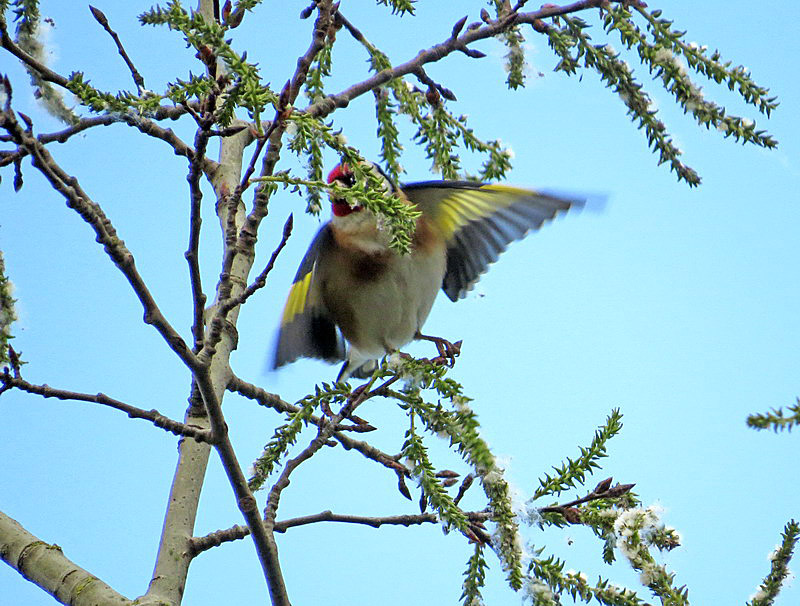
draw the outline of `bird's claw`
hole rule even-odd
[[[416,338],[430,341],[434,343],[437,349],[439,355],[431,361],[440,365],[444,364],[451,368],[455,365],[455,358],[460,355],[461,348],[463,341],[460,340],[454,343],[443,338],[418,334]]]

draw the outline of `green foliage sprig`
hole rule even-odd
[[[144,115],[148,114],[157,110],[163,97],[155,94],[138,95],[127,91],[121,91],[115,95],[95,88],[84,78],[84,74],[80,72],[73,72],[70,76],[66,86],[78,99],[83,106],[96,113],[105,113],[120,114],[132,111]]]
[[[488,566],[483,555],[484,545],[480,542],[476,540],[473,554],[468,561],[467,568],[464,573],[465,579],[462,586],[462,593],[460,598],[465,606],[483,606],[482,596],[480,591],[485,582],[485,574]]]
[[[42,40],[42,26],[38,0],[15,0],[9,4],[15,7],[13,10],[14,20],[17,24],[16,31],[16,42],[22,50],[39,62],[46,65],[48,61],[45,45]],[[80,119],[65,102],[62,89],[45,79],[39,71],[23,63],[34,87],[34,94],[45,106],[51,114],[66,124],[75,125]],[[5,14],[9,6],[8,0],[3,0],[0,4],[0,25],[6,30]]]
[[[524,86],[526,77],[525,72],[526,64],[523,46],[525,40],[518,26],[514,27],[503,33],[502,39],[508,49],[505,57],[507,74],[506,82],[509,89],[515,90]]]
[[[661,551],[670,550],[680,544],[680,538],[675,530],[667,527],[661,522],[655,508],[640,508],[632,495],[628,494],[619,499],[600,499],[587,504],[580,512],[580,523],[591,527],[599,537],[604,539],[603,558],[608,564],[615,560],[615,551],[624,556],[633,569],[639,572],[641,583],[652,591],[665,604],[688,605],[687,591],[685,587],[674,587],[675,575],[657,562],[650,552],[651,546]],[[592,598],[603,604],[641,604],[642,602],[632,590],[611,585],[602,578],[592,587],[584,574],[563,571],[564,563],[555,557],[541,558],[543,549],[538,549],[527,571],[533,576],[528,584],[528,591],[536,604],[555,604],[554,597],[565,592],[588,603]]]
[[[607,31],[616,30],[627,48],[636,48],[642,62],[649,67],[650,72],[661,78],[665,89],[672,94],[685,113],[690,113],[700,124],[709,128],[713,126],[727,137],[732,136],[735,140],[770,148],[776,147],[777,143],[767,132],[756,130],[754,122],[737,116],[727,115],[724,108],[706,99],[701,90],[688,75],[689,68],[718,83],[725,83],[730,90],[737,89],[745,101],[753,105],[767,115],[777,106],[776,98],[768,96],[769,91],[753,82],[744,68],[740,66],[731,68],[731,62],[721,63],[718,51],[707,57],[704,47],[683,42],[684,32],[671,30],[672,22],[660,18],[661,10],[650,13],[641,7],[636,10],[647,19],[647,28],[653,39],[653,44],[633,22],[631,13],[624,5],[615,5],[606,12],[603,23]],[[686,58],[687,64],[683,63],[681,57]]]
[[[576,17],[562,17],[554,20],[558,23],[564,21],[565,28],[551,27],[547,29],[550,46],[561,58],[556,70],[571,74],[575,73],[578,66],[582,63],[584,67],[594,69],[606,86],[618,94],[625,105],[632,120],[638,122],[639,128],[644,130],[649,145],[659,155],[658,164],[668,163],[679,179],[686,181],[690,186],[700,185],[700,178],[696,171],[678,159],[682,152],[674,143],[663,122],[656,117],[658,113],[650,97],[635,79],[629,65],[621,59],[618,53],[608,45],[593,45],[590,38],[584,31],[589,27],[586,22]]]
[[[746,102],[754,106],[762,113],[768,116],[778,105],[776,96],[768,96],[770,90],[760,86],[753,81],[749,72],[742,66],[731,67],[731,61],[722,62],[719,51],[714,51],[709,57],[706,47],[693,43],[684,43],[685,32],[671,30],[672,22],[661,17],[662,11],[656,10],[649,12],[642,7],[634,7],[648,21],[648,29],[654,37],[656,43],[684,56],[691,68],[718,83],[726,83],[730,91],[737,89]],[[626,10],[625,6],[617,5],[614,10]]]
[[[547,495],[559,495],[564,491],[584,484],[587,474],[591,474],[593,469],[599,469],[599,460],[607,456],[606,451],[606,443],[622,430],[622,415],[619,409],[614,409],[607,418],[605,423],[597,429],[591,442],[588,447],[580,447],[580,456],[574,460],[569,458],[558,467],[553,467],[556,473],[553,477],[547,474],[540,480],[540,486],[535,490],[530,502]]]
[[[10,0],[3,0],[0,3],[0,19],[4,19],[4,13],[8,9],[9,5],[14,7],[13,10],[14,19],[17,24],[17,36],[35,36],[40,19],[39,4],[39,0]]]
[[[15,308],[16,300],[12,297],[13,291],[13,285],[6,275],[3,254],[0,250],[0,367],[9,362],[8,349],[9,341],[13,338],[11,334],[11,325],[17,318]]]
[[[511,167],[511,153],[502,147],[499,141],[481,141],[467,125],[466,115],[456,116],[445,107],[438,90],[430,90],[426,93],[402,79],[393,79],[375,92],[378,133],[381,143],[381,156],[388,175],[396,180],[403,171],[398,160],[403,147],[399,137],[399,131],[395,123],[397,115],[405,115],[417,129],[412,139],[423,144],[427,156],[432,162],[432,167],[446,179],[459,178],[460,160],[457,150],[462,143],[467,150],[489,155],[481,169],[479,180],[502,179]],[[392,67],[386,54],[376,47],[359,32],[358,39],[367,52],[371,70],[377,73]],[[393,104],[386,92],[390,90],[395,100]]]
[[[400,392],[392,392],[392,396],[405,403],[412,418],[419,418],[430,432],[448,439],[463,459],[473,467],[482,484],[496,528],[493,545],[501,560],[510,586],[516,590],[521,589],[523,577],[521,540],[517,520],[512,507],[510,489],[487,444],[479,435],[477,417],[469,406],[469,399],[463,395],[461,385],[451,379],[445,378],[447,367],[434,365],[426,361],[404,360],[399,372],[401,376],[410,377],[411,386]],[[440,401],[436,405],[426,402],[421,395],[421,388],[431,388],[436,391]],[[453,409],[447,410],[441,401],[446,401]]]
[[[783,583],[789,575],[789,565],[800,535],[800,526],[795,520],[790,520],[783,529],[781,543],[774,552],[770,554],[771,568],[758,590],[747,604],[747,606],[771,606],[781,590]]]
[[[286,180],[288,176],[278,178],[284,182],[326,189],[351,202],[362,205],[371,211],[385,218],[390,235],[390,246],[401,253],[409,252],[419,211],[391,193],[383,176],[373,169],[371,163],[367,162],[354,147],[349,146],[340,132],[334,132],[331,126],[323,123],[319,120],[301,112],[297,112],[290,117],[293,136],[288,147],[298,155],[307,154],[312,140],[316,140],[337,152],[342,160],[349,166],[354,175],[355,185],[350,188],[350,192],[344,192],[342,188],[334,189],[326,184],[295,179]]]
[[[784,416],[784,412],[783,408],[773,409],[766,413],[758,413],[748,416],[746,422],[748,426],[757,430],[772,429],[775,433],[785,430],[791,432],[793,427],[800,425],[800,398],[798,398],[796,404],[788,406],[789,416]]]
[[[470,534],[469,521],[463,511],[454,503],[453,499],[447,492],[441,481],[436,475],[436,471],[429,457],[428,452],[421,437],[417,434],[413,424],[405,434],[405,439],[401,452],[409,467],[412,475],[418,482],[426,502],[439,516],[448,527],[452,527],[464,533]]]
[[[601,578],[593,585],[588,582],[587,576],[583,573],[571,571],[564,571],[565,562],[554,556],[546,558],[537,557],[532,560],[529,570],[531,576],[526,587],[527,591],[535,606],[540,606],[556,604],[555,595],[569,594],[574,601],[580,600],[588,604],[593,600],[608,606],[642,606],[644,603],[633,590],[615,585]]]
[[[344,404],[351,392],[349,386],[344,383],[332,385],[324,383],[320,386],[315,386],[315,393],[306,397],[297,403],[299,410],[287,414],[286,423],[276,428],[272,437],[265,446],[263,452],[253,463],[253,472],[247,483],[252,491],[260,490],[278,462],[296,442],[298,435],[307,424],[311,416],[316,409],[324,404],[329,407],[333,404]]]
[[[331,53],[333,41],[327,36],[325,42],[309,69],[305,85],[306,95],[312,103],[324,96],[324,79],[330,76],[332,61]],[[323,151],[321,139],[312,132],[306,139],[305,151],[307,152],[306,163],[309,180],[320,182],[323,178]],[[306,212],[313,214],[318,214],[322,207],[322,201],[318,188],[306,188],[306,195],[307,203]]]
[[[387,173],[393,180],[398,181],[401,172],[404,172],[400,164],[400,158],[403,148],[399,140],[400,134],[395,122],[397,114],[396,109],[389,95],[383,87],[374,92],[376,118],[378,123],[377,134],[381,142],[381,148],[380,155]]]
[[[684,41],[685,32],[672,29],[672,22],[662,18],[659,10],[650,12],[640,5],[633,8],[646,20],[646,33],[635,24],[629,4],[623,3],[608,3],[603,9],[603,25],[606,32],[616,31],[626,48],[636,50],[643,65],[662,81],[664,88],[671,93],[685,113],[691,114],[698,124],[715,129],[735,140],[768,148],[776,147],[777,141],[764,130],[757,130],[754,121],[725,113],[725,108],[707,99],[701,89],[689,76],[690,69],[737,92],[744,100],[768,116],[777,105],[776,97],[769,95],[769,90],[756,84],[743,66],[732,67],[730,62],[722,62],[719,52],[708,54],[706,47]],[[680,179],[693,187],[700,183],[699,174],[679,159],[682,153],[674,143],[648,94],[636,80],[630,67],[610,45],[592,45],[587,32],[588,24],[580,18],[564,16],[552,19],[556,27],[542,24],[539,28],[547,33],[550,46],[560,60],[554,70],[574,75],[580,67],[595,69],[608,88],[619,94],[632,118],[644,131],[650,146],[658,154],[659,164],[667,163]]]
[[[279,97],[267,86],[262,85],[257,66],[246,61],[246,54],[240,56],[225,39],[228,29],[225,25],[205,20],[200,12],[187,12],[177,0],[168,3],[167,8],[155,7],[138,16],[142,25],[166,25],[170,29],[180,31],[188,44],[196,50],[203,61],[209,62],[219,59],[223,61],[234,83],[224,91],[222,106],[218,110],[218,121],[226,127],[234,119],[234,112],[237,107],[246,108],[252,120],[260,127],[260,116],[268,105],[276,105]]]
[[[415,0],[377,0],[378,4],[390,7],[393,14],[398,14],[402,15],[406,13],[413,15],[414,13],[414,4]]]

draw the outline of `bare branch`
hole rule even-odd
[[[390,516],[362,516],[343,514],[336,514],[329,510],[314,514],[293,518],[276,522],[274,526],[275,532],[283,533],[292,528],[320,522],[335,522],[365,525],[376,528],[386,525],[396,525],[408,527],[417,525],[441,523],[436,514],[406,514]],[[245,538],[249,533],[249,528],[242,526],[236,525],[227,529],[215,531],[202,537],[194,537],[191,541],[192,552],[193,556],[224,543]],[[491,519],[492,513],[485,511],[474,511],[464,513],[471,522],[477,522],[481,523]]]
[[[241,305],[258,290],[265,286],[267,277],[271,271],[278,256],[285,246],[292,232],[293,226],[293,216],[291,212],[284,225],[281,241],[273,252],[266,266],[251,285],[237,297],[225,302],[221,305],[224,315],[234,307]]]
[[[209,432],[180,422],[163,415],[154,409],[148,411],[125,403],[110,397],[102,393],[90,394],[54,388],[46,384],[39,385],[33,384],[19,377],[12,376],[7,370],[0,377],[0,382],[3,386],[3,390],[14,388],[46,398],[55,398],[61,400],[70,400],[88,402],[105,405],[125,413],[131,418],[148,420],[157,427],[179,436],[190,437],[201,442],[210,442],[211,436]]]
[[[77,179],[67,174],[56,162],[42,143],[28,130],[24,130],[18,123],[12,112],[6,111],[0,113],[0,128],[4,128],[13,138],[16,144],[26,149],[31,156],[33,164],[65,199],[68,207],[73,209],[95,230],[97,242],[103,245],[106,252],[131,285],[144,309],[144,323],[154,326],[171,348],[190,369],[197,369],[199,365],[197,360],[181,337],[163,315],[135,266],[133,255],[118,236],[115,229],[101,207],[83,191]]]
[[[112,38],[117,47],[118,52],[126,64],[131,73],[134,82],[137,87],[139,94],[142,94],[146,87],[143,78],[136,68],[125,50],[117,33],[111,28],[107,18],[104,13],[95,7],[90,5],[89,8],[93,16],[98,22]]]
[[[95,126],[107,126],[118,123],[124,123],[137,129],[144,134],[162,140],[172,147],[176,155],[183,156],[191,160],[195,154],[194,149],[177,136],[172,129],[161,127],[152,120],[132,114],[115,114],[83,118],[76,124],[60,131],[38,135],[37,140],[45,145],[53,142],[64,143],[73,136]],[[15,152],[3,153],[0,157],[0,166],[5,166],[28,155],[28,150],[19,147]],[[156,112],[155,117],[163,119],[167,118],[175,120],[187,112],[182,108],[163,107],[163,111]],[[218,167],[217,163],[203,156],[202,161],[203,172],[210,177],[214,174]]]
[[[18,572],[26,579],[39,586],[61,603],[77,606],[88,606],[92,604],[102,604],[108,606],[132,606],[133,602],[117,592],[108,585],[64,556],[62,549],[57,545],[48,544],[27,531],[15,520],[0,511],[0,558]]]

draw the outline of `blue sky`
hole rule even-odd
[[[798,153],[797,17],[791,2],[683,2],[664,9],[689,40],[719,48],[725,58],[750,67],[755,80],[779,96],[781,105],[768,122],[725,90],[703,82],[706,95],[766,127],[781,143],[774,152],[742,146],[696,126],[638,69],[688,163],[702,174],[703,186],[691,190],[655,160],[618,99],[587,72],[582,82],[551,71],[555,61],[541,36],[529,39],[530,86],[513,94],[502,89],[502,48],[485,42],[486,60],[457,57],[427,71],[459,96],[452,111],[468,114],[478,136],[502,139],[516,153],[510,184],[607,195],[605,210],[564,217],[509,249],[466,300],[453,304],[440,296],[426,325],[428,332],[465,342],[454,376],[462,382],[482,422],[484,437],[507,463],[509,476],[522,493],[533,491],[541,475],[587,442],[613,407],[622,409],[624,426],[594,482],[609,475],[623,483],[633,482],[644,504],[660,503],[665,523],[680,530],[685,544],[662,559],[697,603],[744,603],[768,569],[768,557],[786,520],[798,516],[797,436],[756,433],[744,426],[746,414],[795,402],[800,341],[797,228],[800,223]],[[131,598],[144,593],[151,573],[176,454],[174,437],[109,409],[8,393],[0,401],[0,509],[45,541],[59,543],[67,556]],[[185,408],[189,376],[151,328],[142,325],[139,304],[84,224],[27,164],[23,191],[14,195],[8,170],[0,187],[0,242],[19,302],[15,347],[24,353],[26,379],[76,391],[99,392],[180,418]],[[183,161],[162,144],[117,126],[91,132],[51,151],[108,212],[170,321],[188,335],[191,313],[185,260],[187,194]],[[443,537],[439,528],[379,529],[321,525],[292,530],[278,540],[293,603],[456,603],[469,548],[459,536]],[[302,214],[304,200],[285,194],[274,198],[260,241],[258,266],[264,266],[289,212],[295,212],[295,232],[266,287],[243,309],[233,364],[238,375],[294,401],[337,371],[319,362],[302,361],[276,374],[263,371],[287,288],[319,220]],[[298,472],[283,501],[281,518],[321,511],[384,515],[416,511],[395,489],[396,479],[358,456],[333,449]],[[129,75],[87,10],[44,2],[42,12],[55,18],[53,68],[64,74],[80,68],[101,89],[130,88]],[[261,601],[266,588],[250,543],[241,541],[215,549],[193,562],[185,604]],[[234,48],[245,49],[273,85],[284,81],[308,42],[307,22],[296,22],[303,3],[290,2],[287,10],[267,7],[234,32]],[[134,16],[151,5],[99,1],[152,90],[199,68],[178,37],[162,29],[138,28]],[[416,19],[392,17],[381,7],[343,5],[342,10],[397,63],[445,36],[464,10],[421,1]],[[635,576],[623,565],[600,565],[600,545],[584,527],[527,535],[535,543],[568,560],[570,567],[635,587]],[[240,461],[252,460],[269,437],[278,417],[234,396],[224,406]],[[212,455],[197,524],[198,535],[241,522],[221,468]],[[333,117],[350,142],[374,158],[379,151],[369,98]],[[390,453],[400,449],[404,415],[388,402],[374,402],[359,413],[381,428],[371,439]],[[51,604],[53,599],[2,566],[0,604]],[[366,75],[365,55],[342,32],[333,91]],[[218,277],[220,241],[207,188],[202,256],[206,288]],[[1,69],[12,74],[18,110],[31,114],[40,133],[58,129],[25,91],[25,78],[6,56]],[[504,587],[498,561],[490,556],[486,603],[517,604],[520,598]],[[408,181],[431,179],[429,162],[409,142],[403,163]],[[796,580],[777,603],[796,604],[800,593]],[[441,445],[441,466],[457,465]],[[423,343],[408,350],[429,355]],[[274,24],[283,36],[264,35]],[[190,139],[184,124],[172,127]]]

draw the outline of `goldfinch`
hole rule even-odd
[[[332,217],[316,234],[297,271],[283,312],[273,364],[274,369],[302,357],[320,358],[329,362],[345,361],[336,381],[368,376],[376,366],[376,361],[417,338],[427,338],[421,332],[440,287],[451,301],[462,299],[511,241],[518,240],[558,214],[584,205],[585,199],[550,194],[502,185],[463,181],[427,181],[396,186],[384,175],[389,192],[420,210],[409,254],[401,255],[389,247],[390,235],[372,211],[332,197]],[[341,163],[329,173],[328,182],[352,186],[355,178],[347,165]]]

